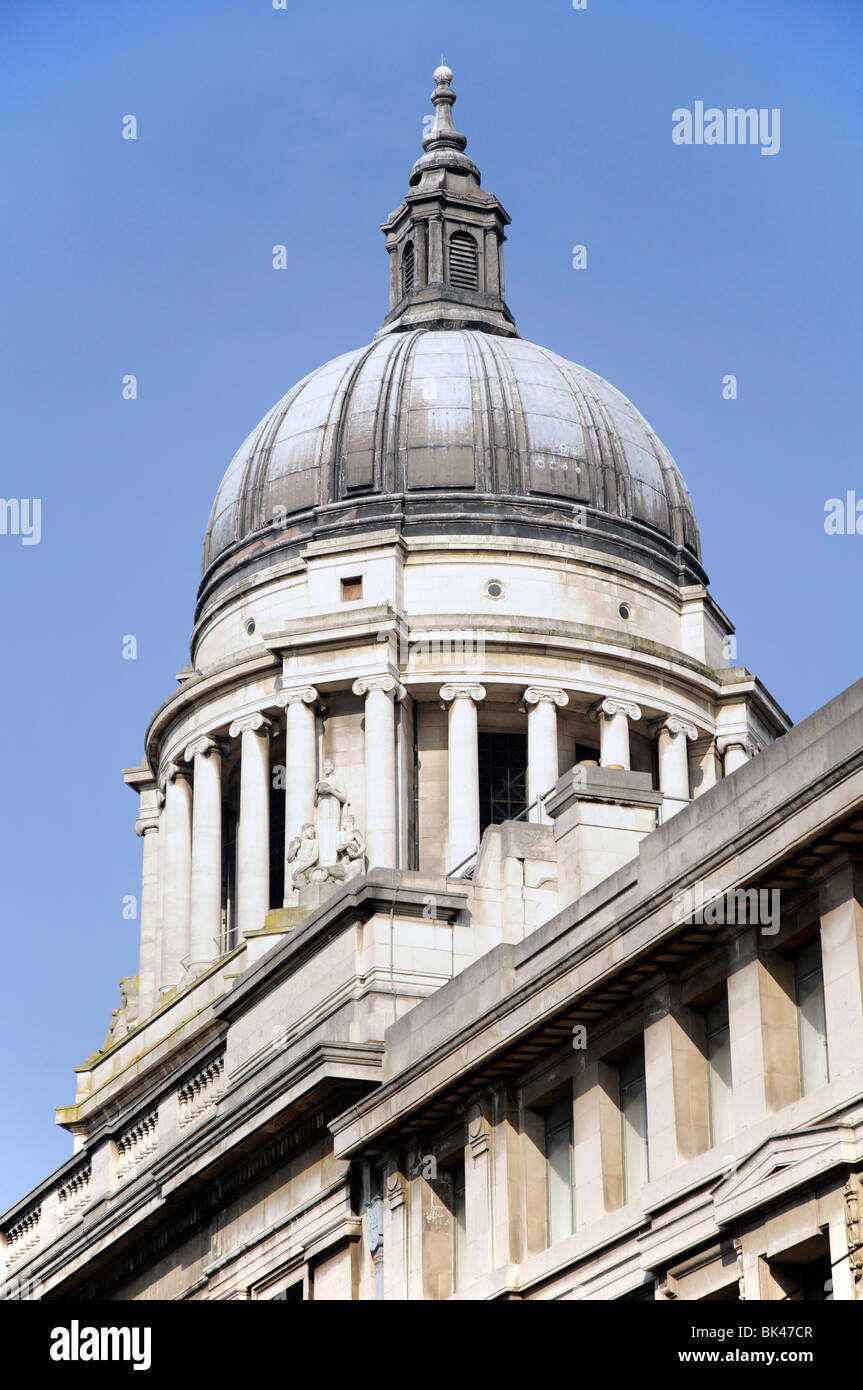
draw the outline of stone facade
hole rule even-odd
[[[234,459],[212,509],[189,665],[146,729],[144,760],[123,774],[137,796],[143,852],[140,961],[102,1047],[77,1069],[76,1098],[57,1117],[74,1137],[74,1156],[0,1220],[0,1276],[57,1299],[757,1298],[857,1296],[861,1270],[859,1173],[863,1164],[863,681],[796,728],[753,674],[732,664],[733,627],[708,592],[690,498],[673,460],[632,405],[598,377],[520,339],[503,296],[503,213],[452,126],[451,72],[439,68],[433,100],[438,113],[404,201],[384,225],[391,266],[389,312],[375,343],[306,377],[265,419]]]

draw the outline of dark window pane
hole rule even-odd
[[[478,739],[480,795],[480,825],[481,833],[490,825],[512,819],[526,810],[526,762],[527,752],[525,735],[493,732],[479,732]]]

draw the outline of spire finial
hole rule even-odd
[[[427,152],[447,148],[463,151],[467,144],[467,138],[455,130],[452,120],[452,107],[456,99],[456,95],[450,86],[453,75],[452,70],[444,64],[442,55],[441,65],[434,70],[433,77],[436,85],[431,97],[435,110],[435,119],[432,127],[422,140],[423,149]]]

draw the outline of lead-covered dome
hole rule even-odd
[[[481,188],[479,168],[464,153],[466,141],[452,125],[451,71],[442,65],[435,73],[435,116],[409,180],[409,192],[383,225],[389,256],[389,311],[373,343],[334,359],[302,380],[267,414],[233,458],[215,499],[205,540],[200,604],[225,578],[260,571],[278,554],[298,550],[310,540],[385,527],[417,532],[514,534],[568,541],[659,567],[682,583],[702,581],[698,533],[689,493],[669,452],[634,406],[602,377],[520,337],[504,297],[502,248],[509,217],[495,196]]]
[[[271,409],[234,456],[217,494],[206,535],[204,569],[250,538],[335,504],[457,492],[508,499],[554,499],[638,522],[699,556],[698,531],[689,492],[669,452],[630,401],[602,378],[544,348],[524,340],[471,329],[416,329],[387,335],[335,359],[308,375]]]

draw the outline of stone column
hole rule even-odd
[[[672,716],[651,726],[650,732],[657,734],[658,740],[659,784],[665,800],[663,811],[665,819],[681,810],[690,799],[690,780],[687,741],[694,741],[698,737],[695,725]]]
[[[221,748],[217,740],[209,736],[202,736],[189,744],[185,751],[185,761],[193,763],[194,772],[192,818],[189,973],[196,974],[218,958],[221,932],[222,846],[221,773]]]
[[[262,929],[270,906],[270,734],[271,721],[258,712],[231,722],[228,734],[232,739],[241,736],[240,802],[237,845],[237,873],[238,933]]]
[[[524,691],[524,701],[528,708],[527,761],[527,799],[529,805],[554,788],[559,778],[559,768],[557,730],[557,708],[566,706],[569,698],[563,689],[531,686]],[[550,818],[541,804],[530,812],[531,822],[550,823]]]
[[[390,309],[394,308],[401,296],[399,257],[396,243],[391,243],[386,247],[390,257],[389,266],[389,305]]]
[[[717,748],[723,763],[723,777],[728,776],[746,763],[754,750],[751,741],[746,734],[725,736],[717,739]]]
[[[407,1210],[406,1197],[408,1184],[403,1173],[400,1153],[387,1156],[385,1167],[383,1210],[384,1262],[384,1300],[389,1301],[405,1300],[408,1296],[407,1279]]]
[[[317,759],[315,705],[318,699],[318,692],[313,686],[305,685],[280,689],[275,698],[276,703],[285,709],[286,727],[286,793],[285,816],[285,889],[286,899],[290,890],[291,876],[287,868],[287,849],[292,839],[301,833],[303,824],[314,823],[314,794],[317,775]]]
[[[479,684],[463,685],[447,684],[440,689],[440,697],[446,703],[450,702],[448,729],[448,870],[456,868],[479,848],[480,826],[477,705],[486,695],[485,688]]]
[[[607,697],[591,711],[591,717],[599,721],[600,731],[600,762],[601,766],[627,771],[631,770],[629,721],[639,721],[642,716],[641,709],[634,703]]]
[[[397,868],[398,864],[397,843],[397,803],[395,702],[404,698],[405,690],[391,674],[358,678],[353,685],[353,693],[365,697],[365,832],[369,867]]]
[[[710,1119],[707,1069],[703,1047],[703,1023],[699,1016],[682,1005],[678,986],[664,985],[645,1000],[644,1039],[650,1178],[660,1177],[710,1147]]]
[[[696,798],[712,788],[718,782],[718,761],[715,740],[710,734],[697,738],[691,750],[691,764],[693,772],[692,783],[693,796]]]
[[[488,1102],[472,1104],[466,1116],[465,1158],[466,1264],[466,1284],[470,1285],[488,1275],[492,1267],[492,1235],[493,1231],[491,1129],[487,1112]]]
[[[141,815],[136,823],[136,832],[143,840],[142,886],[140,908],[140,949],[138,1007],[140,1021],[149,1016],[155,1007],[158,985],[158,927],[160,884],[160,834],[159,793],[157,787],[149,796],[142,795]],[[150,804],[144,805],[145,796]]]
[[[174,763],[169,763],[166,770],[164,819],[165,823],[165,871],[160,976],[160,986],[163,991],[180,983],[189,954],[190,934],[191,845],[192,789],[184,769]]]
[[[774,950],[759,948],[759,928],[754,927],[735,938],[729,947],[729,969],[727,983],[735,1134],[796,1100],[800,1093],[800,1072],[797,1015],[793,997],[793,961]]]
[[[418,222],[414,224],[415,266],[415,287],[420,290],[426,286],[428,278],[427,230],[426,223]]]
[[[825,1015],[828,1049],[830,1079],[855,1071],[860,1065],[863,1030],[863,861],[841,853],[812,874],[819,882],[819,904]]]
[[[443,218],[439,215],[429,218],[428,280],[430,284],[443,282]]]
[[[485,260],[485,291],[490,294],[496,295],[500,293],[499,275],[499,244],[497,230],[493,228],[486,228],[484,238]]]

